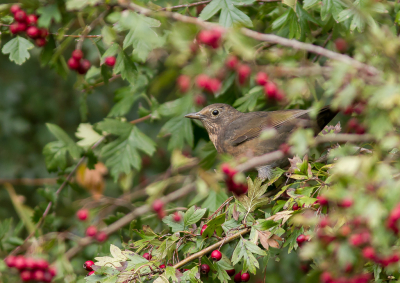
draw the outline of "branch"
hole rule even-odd
[[[265,34],[245,28],[240,28],[241,32],[245,35],[256,40],[269,42],[292,48],[299,50],[304,50],[313,53],[338,61],[351,65],[358,69],[365,70],[371,75],[376,75],[380,73],[375,67],[363,63],[350,57],[350,56],[337,53],[319,46],[285,38],[272,34]],[[130,9],[146,16],[157,15],[171,18],[183,22],[194,24],[203,28],[208,29],[215,27],[219,27],[222,32],[226,32],[228,30],[214,23],[206,22],[198,18],[191,17],[172,12],[164,11],[153,11],[147,8],[137,5],[126,0],[119,0],[118,2],[122,7]]]
[[[146,205],[141,206],[134,210],[117,221],[113,223],[101,231],[109,235],[115,232],[121,228],[129,224],[133,220],[142,215],[151,211],[151,206],[146,204]],[[195,189],[195,185],[192,183],[185,186],[180,189],[173,192],[162,198],[161,197],[161,201],[165,204],[177,200],[186,195]],[[86,237],[79,240],[77,246],[73,247],[65,253],[65,258],[69,259],[76,255],[82,248],[92,243],[94,238],[90,237]]]
[[[0,179],[0,185],[7,183],[12,185],[16,185],[35,186],[41,186],[45,184],[56,184],[57,178],[41,178],[35,179],[25,178],[22,178],[18,179]]]
[[[86,37],[88,37],[88,33],[97,25],[97,22],[104,18],[104,17],[108,12],[109,7],[108,9],[102,12],[90,25],[85,27],[85,28],[80,36],[77,36],[80,38],[77,43],[76,49],[81,50],[83,42]]]
[[[250,232],[251,228],[249,227],[231,236],[227,237],[226,237],[220,241],[202,250],[190,256],[179,262],[173,266],[176,270],[177,269],[197,258],[201,257],[206,254],[218,248],[223,244],[230,242],[241,236]]]
[[[331,143],[343,143],[348,142],[352,143],[361,142],[368,142],[374,140],[373,136],[369,134],[360,135],[354,134],[329,134],[322,136],[317,136],[314,141],[314,145],[330,142]],[[254,157],[243,163],[237,166],[236,169],[240,172],[248,171],[248,170],[267,164],[285,157],[281,150],[277,150],[260,156]]]
[[[207,4],[211,2],[211,0],[207,0],[209,1],[203,1],[187,4],[178,5],[169,7],[165,7],[158,10],[159,11],[165,11],[182,8],[187,8],[202,5]],[[262,3],[277,2],[281,2],[281,0],[256,0],[256,2]],[[249,5],[242,5],[245,6],[251,6]]]

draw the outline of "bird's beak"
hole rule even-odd
[[[193,119],[201,120],[202,116],[201,114],[197,112],[198,113],[190,113],[184,116],[184,117],[188,118]]]

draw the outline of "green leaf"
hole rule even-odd
[[[76,143],[80,146],[86,149],[90,147],[102,138],[104,137],[102,136],[95,131],[94,131],[92,126],[88,123],[81,123],[78,127],[77,131],[74,135],[81,140]]]
[[[116,31],[111,27],[107,25],[106,25],[102,28],[101,35],[102,33],[102,38],[103,42],[107,45],[111,45],[116,39],[117,35]],[[110,54],[109,56],[111,56]]]
[[[310,9],[311,8],[315,5],[319,3],[321,1],[317,0],[304,0],[303,4],[304,3],[303,9],[304,8],[306,10]]]
[[[79,158],[82,152],[82,150],[67,134],[67,133],[58,126],[53,124],[47,123],[46,124],[46,125],[49,130],[58,140],[62,142],[69,152],[73,158]]]
[[[196,211],[194,206],[193,206],[187,210],[184,216],[184,226],[188,226],[196,223],[201,219],[207,210],[208,209],[197,209]]]
[[[154,49],[163,46],[165,42],[165,38],[158,35],[152,27],[158,27],[162,24],[158,20],[154,19],[129,11],[128,13],[123,13],[119,23],[122,28],[129,31],[124,40],[123,45],[123,50],[131,46],[133,49],[133,55],[141,61],[144,62],[147,58],[149,53]]]
[[[128,174],[133,168],[140,170],[141,166],[141,158],[138,151],[140,150],[150,156],[155,152],[155,145],[154,141],[141,132],[137,127],[129,123],[111,119],[105,119],[105,121],[98,124],[96,128],[118,136],[118,138],[105,146],[101,149],[101,154],[106,160],[106,166],[111,168],[111,174],[114,178],[114,181],[118,179],[120,173]]]
[[[172,231],[172,232],[176,233],[174,232],[184,231],[184,225],[182,221],[178,222],[174,221],[173,216],[173,214],[167,216],[162,219],[163,222],[170,227],[171,227]],[[183,213],[179,212],[178,212],[182,217]]]
[[[101,2],[101,0],[67,0],[66,5],[67,10],[80,10],[89,5],[93,6]]]
[[[202,207],[209,209],[210,212],[215,212],[228,198],[228,196],[223,191],[219,191],[218,193],[212,190],[211,190],[206,200],[203,202]]]
[[[244,96],[236,100],[233,105],[238,110],[242,112],[254,111],[257,105],[257,100],[262,97],[263,97],[263,92],[264,88],[261,86],[257,86],[255,87],[254,87]]]
[[[235,24],[243,25],[249,27],[253,26],[251,19],[244,13],[235,6],[245,5],[248,2],[255,2],[253,1],[246,1],[224,0],[212,0],[203,10],[200,15],[200,19],[204,20],[208,20],[218,12],[221,11],[220,15],[219,24],[225,27],[230,27]]]
[[[61,14],[59,11],[57,4],[53,4],[51,5],[43,6],[36,10],[36,11],[40,16],[38,20],[38,26],[48,28],[50,25],[52,20],[53,20],[57,23],[61,23]]]
[[[47,144],[45,146],[43,150],[43,154],[45,158],[46,167],[49,172],[56,172],[60,169],[63,170],[66,168],[67,164],[66,153],[67,155],[67,150],[63,142],[59,141],[55,141]]]
[[[331,14],[335,21],[339,21],[339,14],[343,11],[343,7],[346,5],[340,0],[322,0],[321,13],[321,17],[324,22]]]
[[[130,110],[134,102],[141,97],[144,93],[146,85],[147,87],[148,81],[145,75],[139,75],[134,86],[123,88],[117,90],[115,98],[118,102],[113,106],[108,115],[108,117],[122,116],[127,114]]]
[[[2,51],[3,54],[10,54],[9,59],[19,65],[23,64],[26,60],[30,58],[30,53],[27,51],[31,49],[35,46],[32,43],[26,39],[19,36],[17,36],[17,37],[11,40],[3,46]]]
[[[132,84],[135,84],[136,80],[136,74],[137,72],[136,67],[131,59],[123,50],[119,50],[115,66],[114,67],[114,71],[115,75],[120,73],[122,79],[126,80]]]
[[[258,268],[259,268],[259,264],[257,260],[254,256],[252,252],[248,247],[253,250],[257,252],[261,251],[264,256],[266,255],[264,251],[262,251],[259,247],[248,241],[241,238],[234,251],[232,257],[232,261],[233,265],[236,265],[239,261],[243,259],[243,270],[244,272],[248,270],[255,275]],[[257,247],[258,249],[254,248]],[[247,244],[250,243],[252,244]]]
[[[220,215],[219,215],[213,219],[206,223],[207,224],[207,228],[204,231],[202,235],[203,238],[210,237],[215,231],[219,237],[220,235],[221,237],[223,230],[221,226],[225,223],[225,218],[226,214],[224,213]]]

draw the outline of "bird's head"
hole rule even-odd
[[[186,118],[196,119],[201,121],[206,128],[209,133],[217,131],[220,129],[222,129],[230,123],[231,121],[236,119],[238,115],[243,114],[228,104],[217,103],[213,104],[207,106],[198,112],[185,115]]]

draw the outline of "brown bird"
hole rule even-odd
[[[227,153],[235,157],[244,155],[251,156],[259,156],[279,149],[280,145],[286,143],[288,138],[293,131],[300,127],[313,129],[316,136],[336,115],[337,112],[332,111],[327,107],[322,108],[318,114],[316,120],[312,120],[309,115],[310,110],[285,110],[265,112],[258,112],[242,113],[231,106],[226,104],[218,103],[207,106],[197,113],[192,113],[185,115],[186,118],[197,119],[201,121],[206,129],[212,142],[219,153]],[[272,168],[287,166],[289,163],[286,157],[281,159],[257,168],[259,177],[263,179],[270,178],[272,173]],[[269,128],[275,129],[276,133],[272,138],[263,140],[258,138],[262,132]]]

